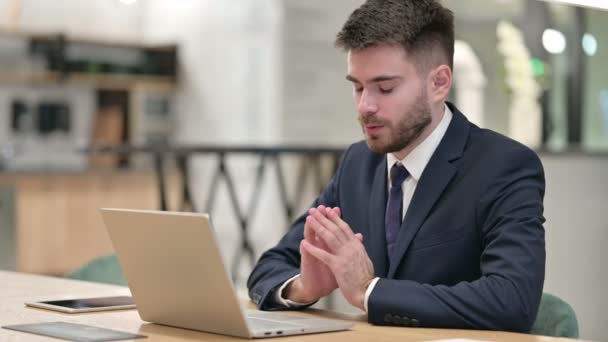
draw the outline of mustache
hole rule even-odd
[[[366,125],[386,125],[386,124],[385,120],[383,120],[374,116],[359,116],[359,118],[358,119],[361,124]]]

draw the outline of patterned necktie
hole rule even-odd
[[[385,230],[388,256],[390,261],[402,221],[403,199],[402,183],[409,175],[409,173],[403,165],[399,163],[395,163],[392,167],[390,172],[391,186],[385,216]]]

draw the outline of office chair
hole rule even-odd
[[[109,255],[107,256],[100,257],[91,261],[75,271],[66,275],[66,278],[103,283],[126,286],[127,282],[124,276],[116,255]]]
[[[578,324],[575,312],[571,306],[563,300],[554,295],[547,293],[542,293],[541,301],[537,316],[530,332],[531,334],[558,337],[579,338],[579,333]]]

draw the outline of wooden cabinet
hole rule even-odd
[[[157,209],[159,201],[155,175],[152,171],[109,171],[107,172],[91,172],[68,174],[0,174],[0,184],[14,184],[16,196],[16,269],[21,272],[55,275],[63,275],[79,267],[93,258],[114,252],[98,211],[100,207],[113,207],[143,209]],[[169,185],[175,185],[177,178],[169,174]],[[170,204],[177,196],[177,191],[170,191]],[[170,186],[171,190],[178,186]]]

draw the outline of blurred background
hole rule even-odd
[[[345,54],[333,48],[334,37],[350,13],[364,1],[360,0],[309,1],[285,0],[0,0],[0,269],[59,276],[70,274],[93,259],[114,253],[98,212],[99,207],[114,207],[211,212],[229,271],[241,292],[253,262],[285,233],[291,220],[304,211],[333,173],[341,151],[353,142],[362,139],[346,74]],[[608,340],[603,313],[606,307],[608,224],[608,73],[608,12],[604,1],[596,1],[596,7],[584,7],[561,1],[516,0],[443,0],[444,5],[455,12],[457,41],[452,101],[476,124],[519,140],[539,152],[546,171],[545,223],[548,256],[545,291],[561,296],[574,307],[579,319],[582,339]],[[338,294],[321,305],[352,311]]]

